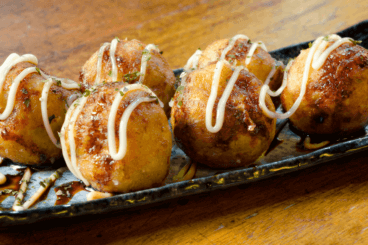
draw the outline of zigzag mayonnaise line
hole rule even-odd
[[[130,84],[117,91],[115,98],[110,110],[108,121],[108,139],[109,153],[114,160],[121,160],[124,156],[127,148],[126,132],[127,124],[131,113],[141,102],[150,102],[158,100],[162,108],[163,104],[151,90],[144,85],[138,84]],[[60,139],[64,158],[67,165],[70,170],[75,176],[83,181],[88,187],[90,184],[82,175],[77,164],[75,139],[74,141],[75,133],[75,125],[79,115],[87,101],[88,96],[84,96],[73,103],[72,107],[75,106],[75,110],[68,110],[60,135]],[[120,123],[119,134],[119,149],[116,153],[115,130],[115,120],[119,105],[124,95],[128,91],[135,90],[140,89],[148,92],[153,98],[139,98],[131,103],[125,110]],[[68,151],[65,138],[66,132],[65,132],[67,126],[68,128],[68,141],[70,154]]]
[[[273,112],[268,109],[265,103],[265,98],[266,92],[272,96],[276,96],[280,94],[287,85],[287,73],[292,64],[290,62],[285,70],[284,75],[283,86],[273,93],[272,92],[269,87],[266,83],[262,86],[259,100],[259,104],[263,111],[268,117],[273,118],[284,119],[288,118],[293,115],[298,108],[303,98],[306,91],[306,86],[308,79],[310,68],[311,66],[316,70],[320,68],[324,63],[331,52],[340,46],[344,43],[352,42],[350,38],[342,38],[335,34],[325,37],[320,37],[315,40],[312,46],[309,51],[305,64],[300,92],[300,93],[297,99],[294,103],[290,110],[282,114]],[[330,46],[330,47],[326,49],[327,45],[331,40],[336,42]]]
[[[144,80],[147,67],[148,60],[151,58],[151,53],[150,55],[151,50],[155,50],[155,51],[159,52],[159,49],[155,46],[157,45],[149,44],[144,48],[143,53],[141,60],[140,76],[139,83],[143,83]]]
[[[210,96],[207,103],[206,110],[206,127],[209,132],[215,133],[221,130],[224,120],[225,108],[227,100],[231,93],[233,87],[238,77],[241,70],[243,69],[247,70],[247,68],[242,66],[235,67],[234,72],[230,80],[227,85],[218,105],[216,117],[216,121],[215,126],[212,126],[212,112],[217,95],[218,86],[221,73],[224,63],[225,62],[230,65],[232,65],[225,59],[228,52],[233,48],[235,44],[238,39],[250,40],[246,35],[239,34],[230,39],[227,47],[223,50],[219,59],[216,64],[215,72],[213,78],[211,88]],[[196,69],[198,64],[199,59],[202,54],[202,50],[197,50],[189,59],[184,67],[184,72],[180,75],[181,81],[181,85],[185,86],[187,74]],[[249,64],[254,53],[258,46],[259,46],[266,51],[268,50],[262,41],[253,43],[248,52],[246,56],[245,63],[247,65]],[[268,84],[276,71],[276,67],[273,67],[266,80],[267,85]],[[169,105],[172,106],[173,102]]]
[[[98,52],[98,55],[96,71],[97,71],[95,80],[95,84],[96,86],[99,82],[101,74],[103,54],[106,48],[110,45],[110,49],[109,50],[110,54],[111,70],[112,68],[111,73],[112,81],[118,81],[118,73],[116,61],[115,54],[119,40],[118,38],[114,38],[111,42],[112,43],[104,43],[100,48]],[[150,54],[151,50],[155,50],[155,51],[159,52],[159,50],[156,45],[152,44],[148,44],[144,49],[142,53],[140,72],[140,76],[139,83],[142,83],[144,79],[146,71],[147,65],[147,63],[150,58]]]
[[[25,69],[16,77],[12,83],[10,88],[6,106],[4,110],[0,115],[0,120],[4,120],[9,117],[12,112],[14,108],[16,94],[20,83],[25,77],[32,73],[39,73],[43,78],[48,79],[44,86],[40,100],[42,109],[41,111],[44,124],[45,128],[50,139],[56,147],[60,147],[52,131],[48,120],[47,107],[47,98],[49,90],[52,84],[59,82],[62,87],[66,89],[77,89],[79,88],[78,84],[73,81],[53,77],[46,74],[36,67],[30,67]],[[38,61],[36,57],[31,54],[27,54],[20,56],[12,52],[0,67],[0,93],[2,92],[6,76],[12,67],[19,63],[24,62],[28,62],[33,64],[38,65]]]
[[[140,85],[136,84],[132,84],[125,87],[119,90],[115,97],[113,104],[112,104],[108,120],[108,139],[109,153],[111,157],[115,160],[119,160],[123,159],[126,153],[127,145],[127,126],[129,118],[132,112],[140,103],[147,102],[151,102],[156,101],[157,97],[153,92],[149,90],[150,94],[155,98],[139,98],[131,103],[125,110],[121,119],[119,129],[119,149],[116,153],[115,130],[115,120],[120,103],[123,98],[125,92],[130,90],[139,89]],[[162,101],[161,106],[163,107]],[[148,89],[142,87],[146,90]]]

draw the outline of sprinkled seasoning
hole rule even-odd
[[[26,106],[28,108],[30,104],[30,99],[27,98],[24,102],[24,103]]]
[[[362,43],[362,41],[361,40],[357,40],[349,39],[349,41],[350,41],[354,44],[352,45],[356,45]]]

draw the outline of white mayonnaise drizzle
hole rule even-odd
[[[215,133],[219,131],[222,127],[224,120],[225,109],[226,103],[228,99],[241,70],[246,69],[245,67],[241,66],[237,66],[234,71],[222,95],[218,104],[216,116],[216,121],[215,126],[212,126],[212,113],[215,101],[217,96],[217,92],[219,84],[220,76],[224,63],[221,59],[216,65],[214,77],[212,82],[211,93],[207,103],[206,110],[206,127],[209,132]]]
[[[138,84],[131,84],[133,85],[128,85],[119,90],[115,97],[113,104],[112,104],[108,120],[108,139],[109,153],[111,157],[115,160],[119,160],[123,159],[126,153],[127,147],[127,124],[130,116],[132,112],[140,103],[147,102],[151,102],[156,101],[157,97],[152,91]],[[150,93],[153,98],[139,98],[131,103],[125,110],[121,119],[119,129],[119,149],[116,153],[115,130],[115,120],[120,103],[124,95],[124,93],[130,90],[135,90],[138,89],[142,89]],[[161,106],[163,107],[162,101]],[[123,95],[120,94],[123,93]]]
[[[16,93],[18,89],[20,82],[29,74],[37,72],[36,67],[31,67],[24,69],[15,79],[10,88],[6,106],[5,110],[0,115],[0,120],[4,120],[9,117],[9,116],[12,112],[14,108],[15,99]]]
[[[241,38],[244,39],[249,40],[249,37],[245,35],[239,34],[237,35],[236,35],[230,39],[228,45],[223,51],[220,57],[220,60],[224,60],[227,54],[234,46],[236,41]]]
[[[186,64],[183,68],[184,71],[180,74],[181,85],[184,86],[186,85],[186,79],[188,74],[192,71],[197,69],[198,67],[199,58],[201,57],[202,53],[203,52],[199,49],[195,51],[195,52],[188,60]],[[171,100],[169,104],[170,107],[172,107],[174,102]]]
[[[102,65],[102,61],[103,55],[105,48],[110,44],[108,43],[104,43],[100,48],[98,53],[97,62],[97,66],[96,70],[97,72],[95,80],[95,84],[96,86],[99,82],[101,73]]]
[[[99,82],[101,74],[103,54],[106,48],[106,47],[110,45],[110,61],[112,65],[111,75],[112,79],[113,82],[118,81],[118,72],[116,62],[115,54],[118,42],[120,42],[120,40],[116,38],[115,38],[110,42],[112,43],[104,43],[100,48],[98,52],[97,66],[96,69],[97,72],[95,80],[95,84],[96,86]],[[139,83],[143,83],[147,67],[147,63],[148,61],[151,57],[151,50],[156,50],[154,51],[160,52],[156,45],[152,44],[148,44],[144,49],[142,53],[140,72],[140,76]]]
[[[139,83],[143,83],[145,76],[147,65],[148,60],[151,58],[151,53],[150,55],[151,50],[156,50],[154,51],[160,52],[156,45],[153,44],[149,44],[144,48],[141,60],[140,76]]]
[[[112,77],[112,81],[117,81],[117,77],[118,75],[116,62],[115,55],[117,44],[120,41],[116,38],[114,38],[111,43],[110,48],[110,58],[112,66],[111,77]]]
[[[51,128],[47,113],[47,103],[48,95],[51,85],[53,84],[52,79],[53,78],[49,78],[47,82],[45,84],[42,91],[41,102],[41,111],[42,117],[44,124],[46,130],[51,140],[54,144],[55,145],[59,147],[59,145],[57,142],[57,140],[54,135]]]
[[[61,86],[66,89],[78,89],[79,85],[72,80],[56,78],[48,75],[43,72],[35,67],[30,67],[23,70],[14,80],[11,85],[8,96],[6,106],[4,110],[0,115],[0,120],[4,120],[9,117],[12,112],[14,108],[16,94],[20,83],[26,76],[32,73],[39,73],[43,78],[48,79],[44,86],[40,100],[41,102],[41,108],[42,116],[45,128],[48,135],[50,139],[54,144],[55,146],[60,147],[53,133],[48,120],[47,107],[47,101],[48,93],[52,83],[57,83],[58,80]],[[36,57],[31,54],[27,54],[20,56],[17,54],[13,53],[7,57],[7,58],[4,62],[0,67],[0,93],[2,92],[6,76],[12,67],[21,62],[28,62],[33,64],[38,65],[38,61]]]
[[[200,56],[202,55],[202,51],[199,49],[197,49],[193,55],[189,58],[186,64],[183,68],[185,72],[190,72],[192,70],[197,69],[198,64]]]
[[[60,141],[65,162],[70,171],[78,178],[82,180],[89,187],[89,182],[83,177],[77,165],[76,156],[76,148],[74,136],[75,127],[75,123],[79,114],[82,110],[89,96],[83,96],[76,100],[71,106],[73,109],[73,106],[76,107],[72,116],[72,110],[68,110],[66,115],[65,120],[60,133]],[[67,126],[68,128],[68,140],[70,152],[70,158],[66,148],[65,135],[65,131]]]
[[[254,53],[258,46],[259,46],[267,52],[267,48],[266,47],[262,41],[257,41],[259,42],[252,43],[252,45],[246,57],[245,64],[247,65],[249,64]]]
[[[109,153],[114,160],[120,160],[124,158],[126,151],[127,144],[126,133],[127,124],[131,113],[140,103],[147,102],[158,101],[161,107],[165,106],[152,91],[147,86],[140,84],[130,84],[117,91],[116,95],[110,110],[108,121],[108,141]],[[60,140],[63,151],[63,155],[66,163],[71,172],[85,183],[88,187],[90,184],[82,175],[77,164],[75,138],[75,124],[79,115],[87,101],[88,96],[83,96],[73,103],[72,107],[75,106],[74,113],[73,110],[68,110],[60,134]],[[116,153],[115,128],[115,120],[120,103],[124,95],[127,91],[138,90],[138,89],[146,91],[154,98],[139,98],[131,103],[125,110],[120,123],[119,132],[119,149]],[[66,146],[65,135],[66,128],[68,132],[68,139],[70,154],[70,158]]]
[[[282,84],[278,89],[276,92],[275,90],[275,92],[269,89],[268,89],[267,93],[271,96],[275,97],[281,94],[284,89],[287,85],[287,72],[284,72],[284,74]],[[268,86],[270,82],[270,81],[277,69],[277,65],[273,67],[267,78],[264,84]],[[288,71],[290,68],[293,62],[293,60],[290,60],[285,69],[285,71]]]
[[[228,45],[223,51],[221,55],[220,60],[224,60],[228,52],[233,48],[235,44],[238,39],[243,39],[250,40],[248,39],[250,38],[245,35],[239,34],[229,40],[229,44]],[[259,42],[252,43],[252,45],[249,50],[246,56],[245,62],[245,66],[249,64],[254,53],[258,46],[259,46],[267,52],[267,48],[266,47],[262,41],[257,41]]]
[[[265,103],[265,99],[266,93],[272,96],[277,96],[283,91],[287,84],[287,73],[291,66],[293,62],[289,62],[285,70],[284,75],[283,84],[276,92],[272,92],[269,87],[266,83],[262,86],[259,99],[259,104],[261,108],[266,115],[271,118],[275,118],[282,119],[288,118],[293,115],[298,108],[303,98],[306,91],[306,86],[308,79],[310,68],[311,67],[316,70],[320,69],[327,59],[331,52],[340,46],[344,43],[351,42],[352,38],[342,38],[337,35],[333,34],[325,37],[320,37],[316,39],[310,49],[305,63],[300,93],[297,99],[294,103],[292,107],[287,112],[283,113],[277,113],[270,111],[267,107]],[[330,41],[335,41],[330,47],[326,48]]]
[[[12,67],[18,63],[23,62],[28,62],[36,65],[38,64],[38,60],[37,59],[34,55],[28,54],[21,56],[17,55],[19,54],[13,53],[11,54],[10,54],[1,66],[0,69],[0,94],[2,91],[6,76]]]
[[[237,66],[234,71],[230,79],[227,84],[218,104],[215,126],[212,126],[212,113],[215,101],[217,97],[217,93],[221,72],[223,68],[224,62],[231,64],[225,60],[227,54],[234,46],[237,40],[241,38],[243,39],[250,40],[247,36],[239,34],[230,39],[228,45],[222,52],[219,60],[216,64],[216,66],[212,82],[211,90],[209,98],[207,102],[206,111],[206,127],[209,132],[214,133],[220,131],[223,125],[226,103],[229,97],[234,85],[238,78],[240,71],[243,69],[247,70],[248,69],[242,66]],[[247,55],[245,63],[249,65],[250,59],[249,55],[251,57],[254,53],[259,44],[264,50],[268,51],[262,41],[261,42],[253,43]],[[275,72],[275,67],[268,76],[268,81],[272,77]]]
[[[149,44],[144,49],[142,54],[139,84],[132,84],[126,86],[119,90],[115,98],[109,115],[108,124],[108,137],[109,153],[114,160],[122,160],[126,152],[126,128],[131,112],[141,103],[146,102],[159,101],[161,107],[165,107],[163,104],[158,98],[148,87],[140,84],[143,82],[145,75],[147,66],[147,62],[150,58],[150,54],[151,50],[155,50],[159,53],[159,49],[153,44]],[[75,124],[79,115],[87,101],[88,96],[84,96],[71,104],[76,107],[72,114],[72,110],[68,110],[60,134],[60,140],[64,158],[67,165],[70,170],[75,176],[83,181],[88,187],[90,184],[82,175],[77,164],[75,139],[74,138]],[[154,98],[140,98],[130,104],[124,112],[120,123],[119,134],[119,151],[116,153],[115,130],[115,120],[119,104],[123,97],[120,93],[124,93],[130,90],[134,90],[137,89],[142,89],[150,93]],[[112,70],[111,74],[113,81],[117,81],[118,75],[115,54],[119,40],[116,38],[110,43],[104,43],[100,48],[98,52],[97,68],[97,72],[95,80],[95,84],[98,84],[100,79],[101,74],[103,53],[108,45],[110,45],[110,59],[112,66]],[[65,134],[66,128],[68,132],[68,139],[70,154],[70,158],[66,147]],[[92,91],[96,89],[94,86],[90,90]]]
[[[215,126],[212,125],[212,113],[215,101],[216,101],[219,83],[221,72],[223,68],[225,62],[233,67],[227,60],[226,62],[226,56],[229,51],[233,49],[235,44],[238,39],[242,39],[249,40],[249,38],[245,35],[239,34],[231,38],[226,48],[222,52],[216,66],[212,82],[210,94],[206,107],[206,127],[209,132],[215,133],[219,131],[223,126],[226,103],[229,97],[235,83],[238,78],[240,71],[243,69],[247,70],[247,68],[243,66],[237,66],[234,71],[220,99],[217,110]],[[185,86],[188,73],[189,73],[197,68],[199,59],[202,54],[202,50],[197,50],[188,60],[184,68],[184,72],[182,72],[180,76],[181,80],[181,85]],[[267,49],[263,42],[259,41],[252,44],[246,56],[245,65],[249,64],[254,53],[258,46],[267,51]],[[273,67],[271,71],[266,80],[267,84],[268,84],[276,71],[276,67]],[[173,104],[171,102],[171,107]]]

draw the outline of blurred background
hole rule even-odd
[[[174,0],[170,1],[159,0],[151,1],[118,1],[114,0],[98,1],[81,0],[77,1],[67,0],[62,1],[52,0],[48,1],[42,0],[37,1],[5,0],[0,2],[0,36],[1,40],[0,55],[0,60],[4,60],[11,52],[36,54],[43,68],[52,74],[77,80],[80,69],[84,63],[99,47],[102,43],[110,41],[115,37],[141,40],[145,43],[154,43],[163,51],[166,58],[173,69],[182,67],[193,52],[199,47],[204,48],[210,43],[218,39],[229,38],[236,34],[242,33],[248,36],[253,40],[262,40],[270,51],[288,45],[310,40],[325,34],[334,33],[365,19],[366,13],[367,1],[347,1],[343,0],[331,1],[290,1],[271,0],[249,1],[215,1],[211,0],[191,1]]]

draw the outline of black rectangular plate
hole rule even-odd
[[[28,210],[22,211],[0,211],[0,227],[23,224],[28,224],[51,218],[60,218],[84,215],[105,213],[154,203],[176,198],[210,191],[251,182],[277,175],[299,170],[364,150],[368,148],[368,126],[362,136],[339,142],[317,150],[308,152],[298,150],[296,144],[300,141],[300,137],[292,132],[286,125],[278,137],[284,141],[253,167],[233,169],[220,172],[200,165],[195,179],[175,183],[171,182],[173,175],[185,164],[186,156],[174,145],[172,153],[172,167],[165,186],[124,194],[117,195],[110,198],[101,199],[87,202],[84,194],[74,199],[67,205],[54,206],[55,199],[51,196],[45,201]],[[368,21],[364,21],[338,33],[341,37],[350,37],[356,40],[361,40],[363,47],[368,48]],[[293,45],[270,52],[273,57],[286,63],[288,59],[296,57],[302,49],[308,48],[308,42]],[[68,171],[55,185],[76,180]],[[41,171],[35,178],[48,177],[53,171]],[[0,170],[11,171],[8,166],[2,166]],[[173,71],[177,75],[181,73],[183,69],[178,69]],[[278,121],[278,127],[283,122]],[[27,193],[28,199],[31,193]]]

